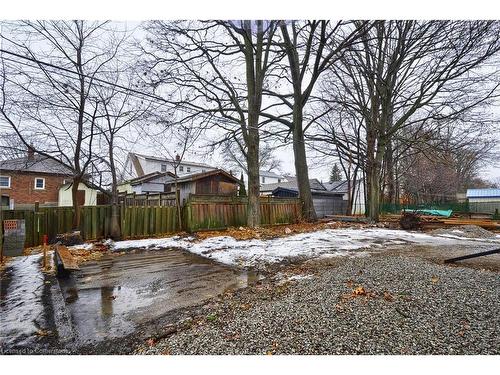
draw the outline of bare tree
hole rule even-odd
[[[99,84],[98,76],[115,57],[122,39],[110,30],[109,22],[63,21],[20,21],[4,24],[2,36],[3,43],[2,58],[2,98],[0,109],[3,118],[13,129],[25,146],[29,146],[29,139],[35,139],[34,148],[41,155],[58,161],[73,171],[72,184],[72,196],[74,211],[74,227],[78,228],[80,219],[78,199],[78,186],[84,180],[93,159],[93,144],[96,132],[96,122],[100,105],[99,98],[93,96],[93,88]]]
[[[113,239],[121,238],[118,188],[118,169],[117,152],[120,148],[127,147],[128,152],[135,134],[146,130],[147,120],[151,118],[150,113],[159,106],[148,97],[136,95],[133,89],[136,79],[133,67],[127,67],[121,62],[115,62],[112,67],[108,68],[106,73],[102,75],[110,84],[94,87],[95,95],[99,100],[99,104],[96,137],[98,142],[102,141],[105,146],[94,152],[92,164],[99,173],[99,187],[109,189],[111,198],[111,215],[110,234]],[[107,171],[109,175],[109,182],[101,180]]]
[[[309,180],[304,133],[310,125],[322,117],[326,113],[317,113],[313,115],[309,119],[305,117],[305,108],[313,95],[316,84],[321,75],[325,73],[340,56],[357,41],[368,25],[364,22],[355,23],[348,21],[341,21],[334,23],[327,21],[280,21],[281,40],[276,42],[286,55],[288,64],[284,69],[286,75],[281,77],[286,79],[290,83],[291,91],[282,93],[277,90],[266,90],[266,94],[280,101],[289,112],[278,115],[274,114],[262,114],[271,120],[284,124],[292,135],[295,167],[300,198],[302,202],[303,215],[308,220],[316,220],[316,215],[313,204]]]
[[[241,153],[245,156],[249,179],[248,197],[247,222],[250,227],[259,226],[259,156],[262,97],[266,78],[275,61],[281,57],[272,51],[272,42],[277,26],[276,22],[254,21],[175,21],[169,22],[157,21],[146,24],[146,30],[155,37],[149,37],[149,47],[144,51],[148,57],[147,70],[150,80],[176,107],[176,122],[197,120],[200,128],[206,129],[209,133],[213,129],[223,130],[225,135],[217,137],[216,143],[221,143],[231,140],[238,143]]]
[[[500,47],[497,22],[467,21],[379,21],[362,38],[362,49],[352,49],[341,58],[334,68],[336,91],[341,94],[331,100],[361,124],[364,138],[364,167],[367,180],[369,218],[378,221],[380,201],[385,180],[393,187],[394,168],[399,157],[414,144],[428,144],[429,138],[439,134],[442,128],[454,125],[465,138],[472,127],[486,132],[491,122],[485,115],[481,116],[478,108],[487,106],[496,94],[497,85],[492,77],[497,73],[487,65],[497,53]]]

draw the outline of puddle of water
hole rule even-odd
[[[259,280],[261,276],[252,271],[238,270],[179,249],[137,252],[116,257],[105,257],[98,261],[82,265],[80,271],[73,273],[71,277],[60,282],[73,327],[79,342],[84,343],[99,341],[106,338],[119,337],[133,332],[137,325],[154,320],[173,310],[198,304],[202,301],[228,291],[242,288]]]

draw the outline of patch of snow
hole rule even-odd
[[[43,318],[43,308],[42,299],[44,284],[44,277],[41,271],[40,261],[42,254],[34,254],[34,255],[15,257],[9,263],[5,271],[5,277],[10,279],[6,292],[2,299],[0,306],[0,342],[8,344],[16,343],[17,344],[25,343],[34,337],[40,326],[44,325],[40,323]]]
[[[172,236],[174,237],[162,238],[152,238],[137,240],[128,240],[115,242],[112,246],[113,251],[120,251],[126,249],[133,248],[156,249],[165,248],[180,247],[184,247],[184,240],[180,240],[180,236]]]
[[[93,246],[93,244],[91,243],[83,243],[85,244],[81,244],[70,246],[68,246],[68,249],[72,250],[92,250]]]
[[[241,266],[252,266],[262,263],[274,263],[297,258],[309,258],[322,257],[367,255],[366,250],[382,248],[386,246],[408,244],[415,244],[435,246],[442,245],[451,245],[460,242],[455,239],[415,232],[377,228],[349,229],[327,229],[314,232],[297,234],[286,237],[264,240],[258,239],[240,240],[227,236],[212,237],[199,242],[194,242],[192,238],[183,239],[178,236],[163,238],[155,238],[139,240],[120,241],[114,244],[114,251],[136,248],[154,249],[165,248],[181,248],[222,263]],[[468,240],[458,237],[461,244]]]
[[[310,279],[314,277],[314,275],[310,274],[306,275],[294,275],[287,278],[288,281],[298,281],[303,280]]]
[[[465,233],[461,230],[455,229],[450,232],[455,233],[460,233],[462,234]]]

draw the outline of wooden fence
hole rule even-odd
[[[41,208],[37,211],[25,210],[1,210],[0,215],[0,222],[9,219],[24,219],[26,231],[25,247],[37,246],[42,244],[44,234],[48,235],[49,243],[54,242],[57,234],[69,232],[73,229],[73,209],[69,207],[53,207],[49,208]],[[159,207],[129,207],[121,206],[120,211],[120,225],[122,229],[122,237],[127,238],[154,236],[171,233],[178,231],[177,224],[176,207],[167,206]],[[80,232],[83,240],[95,240],[109,237],[111,225],[111,206],[85,206],[80,208]],[[1,232],[4,226],[0,225]]]
[[[185,230],[190,232],[199,230],[222,229],[229,227],[241,226],[245,226],[247,222],[247,197],[227,196],[223,197],[206,195],[190,195],[189,199],[183,209],[183,225]],[[261,225],[288,224],[294,223],[300,220],[300,199],[289,198],[261,197],[260,202],[260,209]]]
[[[191,232],[199,230],[222,229],[232,226],[246,226],[247,198],[232,196],[191,195],[188,201],[182,210],[182,229]],[[30,247],[42,244],[44,234],[48,235],[49,243],[54,242],[58,234],[72,231],[73,225],[73,207],[44,207],[37,211],[29,210],[0,210],[0,223],[4,220],[11,219],[25,219],[26,235],[25,246]],[[127,206],[121,205],[119,213],[123,239],[151,236],[157,236],[175,232],[179,230],[177,210],[175,206]],[[87,241],[100,239],[109,237],[111,225],[111,205],[101,205],[99,206],[85,206],[80,208],[80,230],[82,238]],[[261,198],[260,212],[261,225],[280,224],[287,224],[297,222],[300,218],[300,204],[298,199],[290,198],[266,198]],[[0,236],[4,227],[0,225]]]
[[[175,193],[144,193],[140,194],[132,193],[120,193],[118,197],[119,203],[126,206],[175,206],[176,204]]]

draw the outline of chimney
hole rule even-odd
[[[28,145],[27,154],[27,159],[30,161],[34,160],[35,149],[34,148],[32,144],[29,147]]]
[[[176,161],[179,162],[180,161],[180,157],[179,154],[176,154]]]

